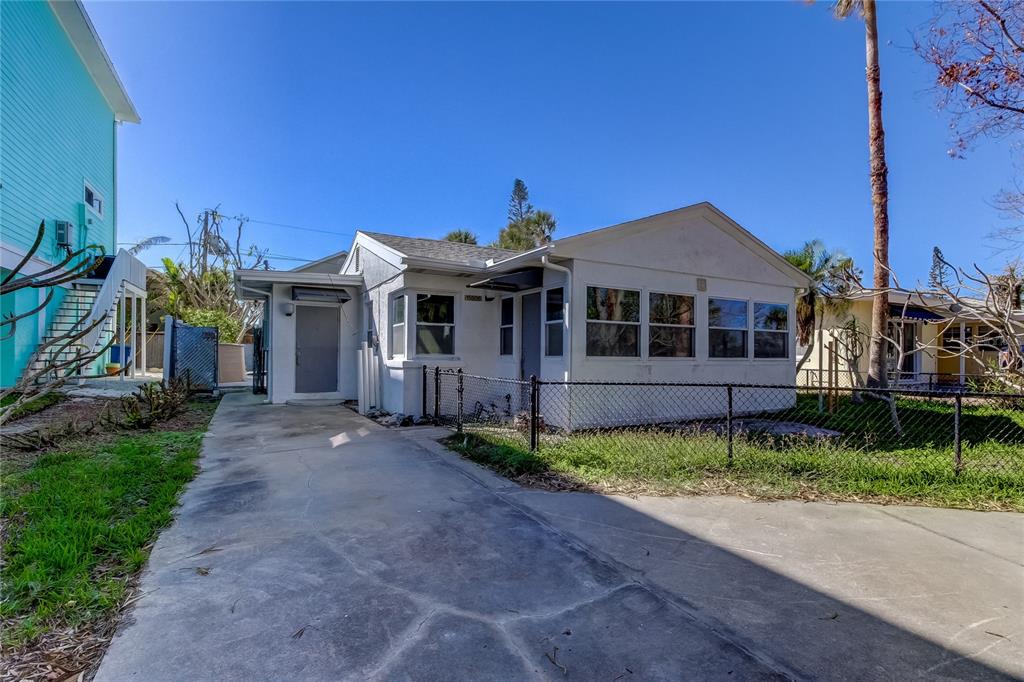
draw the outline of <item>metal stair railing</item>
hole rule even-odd
[[[117,303],[121,298],[125,282],[144,290],[146,286],[146,265],[125,250],[120,248],[105,279],[100,287],[89,315],[82,327],[88,327],[102,317],[113,314]],[[91,329],[79,342],[89,352],[95,348],[106,325],[100,324]]]

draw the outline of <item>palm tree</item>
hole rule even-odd
[[[811,283],[806,292],[796,302],[796,332],[798,344],[807,348],[795,367],[798,373],[807,360],[813,348],[813,338],[818,325],[818,320],[824,317],[825,312],[839,312],[849,305],[841,296],[855,279],[853,260],[840,251],[829,251],[819,239],[806,242],[800,249],[786,251],[783,255],[786,260],[809,276]]]
[[[445,235],[443,239],[447,241],[456,242],[474,245],[478,244],[476,235],[467,230],[458,229],[452,231]]]
[[[876,8],[876,0],[838,0],[834,7],[835,17],[843,19],[858,11],[864,19],[866,42],[866,74],[868,97],[870,172],[874,222],[873,295],[869,353],[868,386],[884,388],[887,384],[885,340],[883,336],[887,328],[889,313],[888,289],[890,284],[889,255],[889,233],[887,172],[882,115],[882,95],[880,81]]]

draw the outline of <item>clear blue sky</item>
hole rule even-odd
[[[224,211],[267,221],[345,233],[341,236],[253,224],[248,234],[275,254],[312,259],[346,248],[355,228],[437,238],[452,228],[467,228],[489,242],[504,223],[507,197],[515,176],[527,180],[533,203],[556,214],[560,237],[708,199],[779,251],[816,237],[845,250],[869,271],[872,220],[868,176],[863,24],[859,20],[835,21],[828,3],[795,3],[523,4],[150,3],[88,2],[87,7],[144,122],[122,127],[119,141],[120,239],[125,242],[160,233],[180,242],[185,234],[172,204],[178,199],[189,214],[219,203]],[[988,202],[1013,174],[1008,142],[986,142],[961,161],[948,158],[948,119],[934,108],[930,73],[910,49],[910,32],[932,12],[929,3],[883,3],[879,11],[889,166],[892,263],[906,281],[926,276],[933,244],[959,263],[1000,264],[982,237],[1002,222]],[[146,261],[180,253],[180,246],[147,251]],[[295,261],[275,260],[275,268],[291,268]]]

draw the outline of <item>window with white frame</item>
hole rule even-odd
[[[416,355],[454,355],[455,306],[455,297],[451,295],[425,294],[416,294]]]
[[[708,298],[708,353],[710,358],[747,358],[747,346],[748,324],[747,301],[721,298]]]
[[[788,305],[778,304],[754,302],[754,358],[772,358],[781,359],[789,357],[788,346],[789,335],[788,324]]]
[[[88,208],[98,215],[102,217],[104,209],[104,201],[102,195],[95,190],[92,186],[85,182],[84,189],[84,202]]]
[[[405,295],[397,295],[392,298],[391,313],[391,356],[404,356],[406,349],[405,299]]]
[[[563,355],[564,307],[564,289],[560,287],[546,291],[545,320],[545,355],[555,357]]]
[[[648,312],[649,330],[649,340],[648,353],[649,357],[694,357],[694,339],[695,329],[693,296],[650,292]]]
[[[636,290],[587,286],[586,355],[594,357],[639,357],[640,321],[640,292]]]
[[[507,355],[513,355],[514,349],[514,309],[515,299],[511,297],[501,298],[500,305],[499,346],[499,354],[504,356]]]

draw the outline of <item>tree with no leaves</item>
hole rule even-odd
[[[457,229],[446,234],[443,239],[447,241],[476,245],[478,242],[476,235],[468,230],[461,229]]]
[[[878,44],[876,0],[837,0],[834,9],[836,17],[842,19],[858,12],[864,20],[866,53],[866,74],[868,101],[870,176],[872,195],[874,229],[873,248],[873,280],[874,295],[872,300],[871,333],[869,356],[868,387],[887,387],[885,331],[888,325],[889,311],[888,291],[890,287],[888,193],[884,130],[882,118],[882,98]]]

